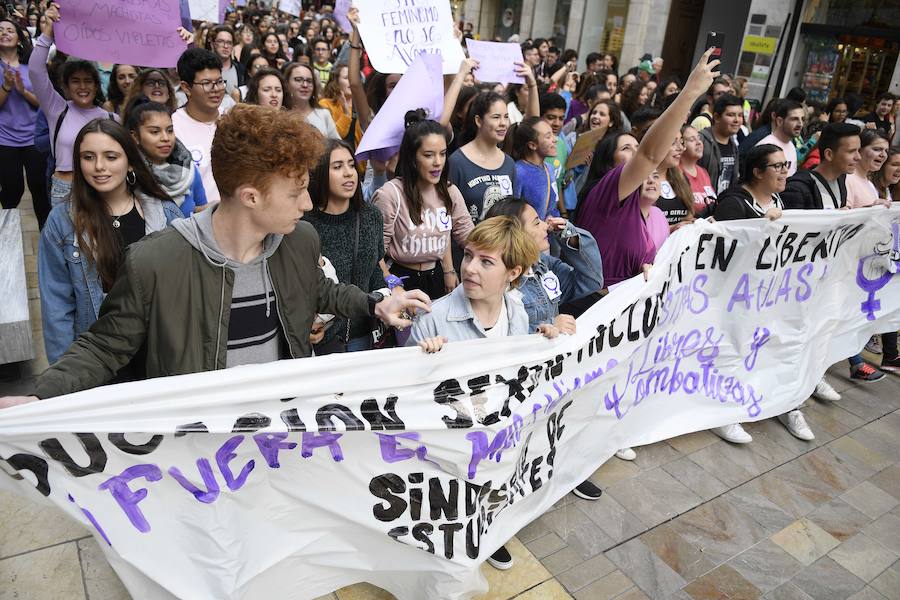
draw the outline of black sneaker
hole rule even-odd
[[[874,368],[866,363],[862,363],[856,367],[851,369],[851,379],[862,381],[868,383],[879,381],[885,377],[885,373],[879,370]]]
[[[573,494],[582,499],[593,501],[599,500],[603,493],[601,489],[590,481],[587,480],[580,484],[573,490]]]
[[[498,550],[493,553],[487,560],[488,563],[496,569],[504,571],[510,569],[513,565],[513,558],[505,546],[501,546]]]
[[[883,359],[880,367],[882,371],[888,371],[893,373],[900,374],[900,358],[896,358],[890,359]]]

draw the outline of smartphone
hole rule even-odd
[[[709,62],[717,59],[721,61],[723,58],[724,34],[720,32],[710,31],[707,35],[705,49],[714,48],[714,50],[709,58]]]
[[[13,3],[7,2],[5,5],[5,9],[9,18],[14,18],[15,7]]]

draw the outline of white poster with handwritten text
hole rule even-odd
[[[399,2],[395,0],[368,0],[356,4],[359,10],[359,31],[373,67],[381,73],[404,73],[420,53],[439,53],[442,57],[444,75],[457,73],[464,56],[461,46],[454,34],[451,8],[448,0],[415,0]]]
[[[313,598],[356,581],[370,581],[404,600],[469,598],[487,586],[477,568],[493,551],[587,477],[619,447],[637,446],[722,424],[775,417],[804,402],[827,367],[860,349],[872,333],[900,329],[900,209],[788,212],[782,220],[695,224],[678,231],[664,246],[647,283],[639,277],[624,283],[578,320],[578,334],[552,341],[536,336],[451,343],[435,356],[409,348],[302,359],[112,386],[0,411],[0,486],[52,502],[92,531],[135,599],[206,599]]]

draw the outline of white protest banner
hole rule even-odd
[[[301,0],[279,0],[278,9],[285,13],[295,16],[300,16],[302,9],[302,5]]]
[[[88,60],[105,61],[152,67],[173,67],[186,47],[176,31],[181,25],[180,9],[178,0],[155,0],[149,3],[118,3],[101,0],[67,0],[60,9],[60,20],[54,27],[56,45],[65,53]]]
[[[191,18],[195,21],[205,21],[211,23],[219,23],[219,0],[188,0],[190,9]]]
[[[408,0],[401,2],[394,0],[368,0],[358,4],[360,22],[358,27],[370,61],[376,70],[383,73],[404,73],[419,53],[441,53],[443,60],[443,74],[456,74],[464,57],[462,49],[454,34],[452,16],[448,0]]]
[[[505,83],[524,83],[524,78],[515,72],[515,62],[525,63],[520,44],[511,43],[503,43],[480,41],[469,39],[466,43],[470,58],[480,61],[475,76],[479,81]]]
[[[535,336],[450,343],[436,356],[411,348],[325,356],[111,386],[0,411],[1,485],[49,501],[89,527],[132,595],[140,600],[313,598],[354,582],[367,580],[404,600],[466,598],[487,587],[476,565],[588,476],[618,448],[641,445],[714,426],[777,416],[804,402],[827,367],[857,351],[873,333],[900,328],[900,208],[845,211],[789,211],[780,221],[699,222],[679,230],[663,247],[647,283],[640,277],[627,281],[578,319],[578,334],[551,341]]]

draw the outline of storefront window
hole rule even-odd
[[[875,0],[811,0],[803,17],[804,23],[810,23],[841,26],[846,28],[859,27],[890,28],[900,26],[900,3],[895,1]]]
[[[566,48],[569,18],[572,0],[557,0],[552,39],[553,44],[562,49]]]
[[[603,37],[601,41],[600,52],[613,54],[619,56],[621,52],[624,40],[624,36],[629,3],[628,0],[610,0],[608,4],[605,28]]]
[[[520,16],[522,12],[522,0],[503,0],[500,3],[499,17],[495,29],[494,36],[505,43],[513,34],[518,34],[520,29]]]

